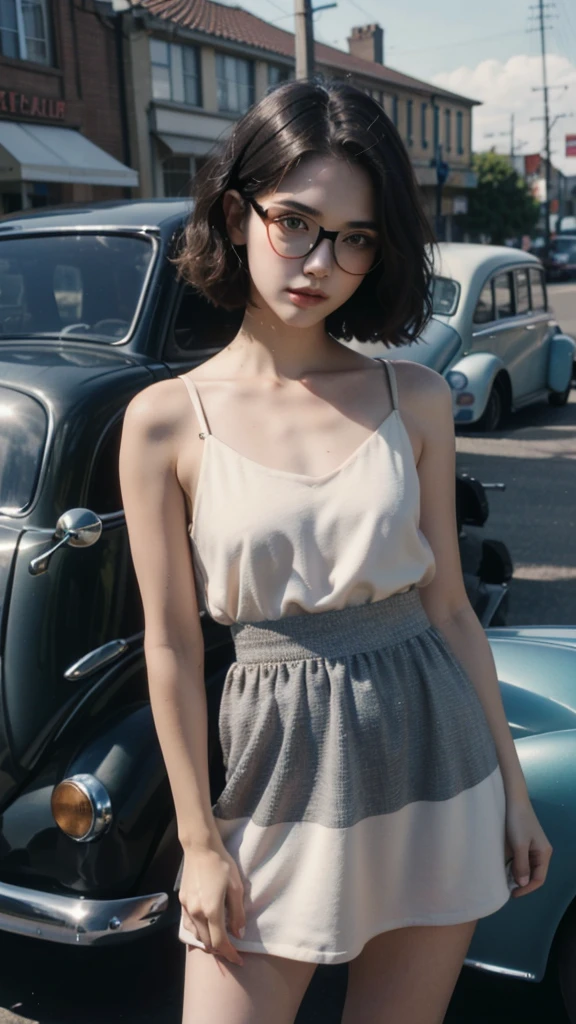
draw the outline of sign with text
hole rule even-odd
[[[576,134],[566,134],[566,157],[576,156]]]
[[[10,90],[0,88],[0,119],[5,115],[22,118],[32,118],[42,120],[61,121],[65,119],[66,107],[65,101],[51,97],[47,97]]]

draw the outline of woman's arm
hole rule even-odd
[[[224,898],[227,894],[231,930],[238,932],[244,922],[240,881],[233,861],[225,851],[212,814],[209,784],[203,638],[195,589],[186,517],[185,499],[176,474],[177,442],[190,413],[184,390],[172,380],[152,385],[132,399],[125,414],[119,462],[121,487],[132,556],[144,609],[145,629],[144,646],[152,712],[174,800],[179,838],[185,854],[185,867],[179,896],[205,944],[237,963],[241,960],[225,934],[223,913]],[[197,905],[196,893],[191,893],[192,887],[210,893],[211,905]],[[222,894],[219,889],[224,862],[231,877]],[[186,873],[186,863],[194,866]]]
[[[510,808],[522,808],[522,818],[533,816],[529,828],[536,828],[537,835],[533,837],[539,848],[538,859],[531,851],[532,866],[537,858],[540,867],[532,875],[530,890],[543,882],[549,858],[548,843],[532,812],[525,780],[503,706],[495,664],[487,637],[468,599],[462,574],[458,542],[455,499],[455,442],[451,392],[448,384],[440,375],[421,365],[403,363],[400,375],[401,400],[405,401],[414,432],[421,436],[421,452],[417,467],[420,483],[420,527],[435,554],[436,572],[432,581],[420,590],[422,603],[431,622],[443,635],[476,689],[493,736],[505,788],[509,815],[508,842],[514,853],[516,880],[524,879],[530,872],[528,845],[520,835],[515,820],[520,813]]]

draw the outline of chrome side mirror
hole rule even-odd
[[[29,564],[29,571],[31,575],[39,575],[47,571],[50,560],[55,552],[62,546],[68,544],[73,547],[83,548],[91,546],[99,540],[102,532],[102,523],[99,517],[89,509],[81,508],[74,508],[62,514],[57,521],[54,537],[59,541],[52,548],[32,560]]]

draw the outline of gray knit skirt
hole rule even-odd
[[[387,930],[414,925],[444,925],[474,920],[495,912],[509,900],[511,888],[505,865],[505,793],[492,736],[474,685],[441,633],[428,621],[417,587],[372,604],[232,627],[236,656],[225,680],[219,722],[227,784],[212,810],[224,844],[239,866],[244,886],[246,929],[243,939],[229,937],[237,949],[320,963],[336,963],[354,958],[370,938]],[[185,943],[203,946],[196,936],[181,923],[178,937]]]

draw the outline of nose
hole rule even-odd
[[[304,273],[311,274],[316,277],[325,277],[329,275],[333,269],[335,264],[333,246],[330,239],[323,238],[316,248],[306,258],[303,267]]]

